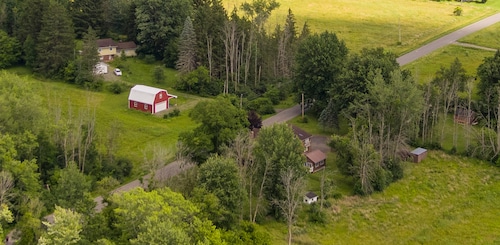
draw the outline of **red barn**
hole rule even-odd
[[[165,110],[169,108],[169,100],[172,98],[177,98],[177,96],[170,94],[168,94],[167,90],[152,87],[144,85],[135,85],[131,90],[128,99],[129,103],[128,108],[134,109],[142,111],[149,112],[153,114]]]

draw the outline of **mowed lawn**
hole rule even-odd
[[[486,28],[482,30],[467,36],[459,40],[460,42],[469,43],[473,44],[490,48],[499,49],[500,49],[500,23],[497,23],[493,25]]]
[[[168,92],[177,95],[179,99],[171,99],[171,108],[166,113],[172,112],[174,108],[180,109],[180,116],[163,119],[162,115],[153,115],[128,109],[128,89],[120,94],[113,94],[107,91],[99,92],[92,92],[76,86],[61,82],[45,81],[38,80],[30,75],[23,69],[15,68],[11,71],[20,74],[31,84],[43,99],[42,105],[49,107],[49,124],[55,120],[54,113],[58,107],[66,118],[70,113],[75,121],[80,113],[91,114],[95,111],[98,148],[103,152],[106,150],[107,139],[113,127],[118,129],[116,152],[118,156],[130,158],[135,166],[139,166],[144,158],[144,153],[154,145],[159,145],[168,150],[169,159],[173,159],[175,152],[175,145],[181,132],[192,130],[196,125],[189,117],[189,112],[196,103],[204,99],[196,96],[184,94],[169,88]],[[158,87],[167,88],[165,84],[159,84]]]
[[[452,1],[401,0],[385,1],[374,1],[362,0],[358,1],[340,0],[277,0],[280,4],[279,9],[273,11],[268,21],[268,31],[274,31],[276,24],[283,25],[290,8],[297,19],[297,31],[301,31],[303,24],[307,21],[313,32],[329,31],[334,32],[345,41],[348,48],[356,52],[365,47],[382,47],[399,55],[414,49],[431,40],[441,35],[494,13],[500,9],[500,1],[489,1],[485,4],[472,3],[463,3]],[[249,0],[223,0],[223,4],[230,14],[234,7],[238,7],[245,2],[252,2]],[[464,10],[462,16],[454,16],[453,12],[456,7],[460,7]],[[398,44],[400,34],[401,32],[401,45]],[[240,15],[244,14],[240,10]]]
[[[405,173],[405,178],[389,186],[384,192],[375,194],[369,197],[349,196],[337,200],[331,199],[332,206],[326,210],[328,222],[324,225],[320,225],[309,222],[303,211],[295,229],[294,244],[495,244],[500,243],[500,175],[500,169],[484,162],[469,158],[450,156],[438,151],[430,151],[428,157],[422,162],[418,164],[408,163]],[[286,228],[284,224],[273,221],[265,222],[273,239],[273,244],[286,244]]]
[[[485,57],[492,57],[495,53],[495,52],[479,49],[460,46],[451,44],[435,51],[409,64],[402,67],[403,69],[407,69],[411,71],[417,81],[422,84],[425,84],[431,81],[435,76],[436,72],[440,70],[441,67],[449,68],[456,58],[458,58],[467,74],[473,77],[476,76],[477,67],[482,63]]]

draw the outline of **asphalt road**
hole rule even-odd
[[[425,45],[402,56],[397,58],[397,62],[402,66],[407,64],[440,48],[453,43],[459,39],[496,23],[500,21],[500,13],[496,14],[476,22],[463,28],[442,37]]]

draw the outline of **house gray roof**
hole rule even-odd
[[[427,150],[423,148],[419,148],[421,147],[417,148],[411,152],[411,154],[418,155],[420,155],[426,152],[427,152]]]
[[[100,39],[96,40],[96,42],[99,48],[100,47],[104,47],[117,46],[117,43],[110,38],[105,38],[107,39]]]
[[[296,126],[292,125],[291,126],[293,131],[298,138],[303,141],[304,140],[311,137],[312,135],[303,130]]]
[[[310,199],[315,198],[313,197],[318,197],[315,193],[311,192],[309,192],[305,194],[306,197]]]
[[[120,49],[133,49],[137,48],[137,46],[133,41],[129,41],[127,42],[120,42],[117,44],[117,48]]]

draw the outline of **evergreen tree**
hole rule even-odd
[[[98,47],[96,42],[97,38],[96,32],[90,27],[89,27],[87,32],[83,34],[83,45],[81,53],[77,60],[78,66],[78,70],[76,80],[76,84],[83,84],[87,82],[93,82],[94,79],[93,72],[95,66],[99,61],[98,51]]]
[[[0,31],[0,68],[5,68],[14,64],[17,62],[20,56],[20,46],[16,38],[9,37],[7,33],[1,30]]]
[[[177,59],[177,40],[181,32],[184,21],[191,12],[192,1],[188,0],[174,0],[170,1],[156,0],[138,0],[135,13],[136,17],[136,23],[138,32],[137,37],[140,46],[138,52],[149,55],[154,55],[157,60],[164,60],[167,66],[174,67]]]
[[[76,34],[78,38],[83,37],[84,33],[86,33],[88,28],[94,29],[97,33],[101,35],[105,33],[104,17],[103,6],[106,1],[100,0],[74,0],[68,2],[68,9],[70,13],[73,23]]]
[[[44,13],[42,17],[42,26],[36,47],[37,55],[37,67],[34,69],[39,73],[48,77],[62,77],[64,68],[75,55],[74,44],[74,34],[71,20],[63,6],[55,1],[51,1],[48,9]]]
[[[196,37],[190,17],[187,17],[185,21],[183,30],[180,36],[179,53],[179,59],[177,60],[176,67],[180,72],[184,74],[193,71],[196,67]]]

